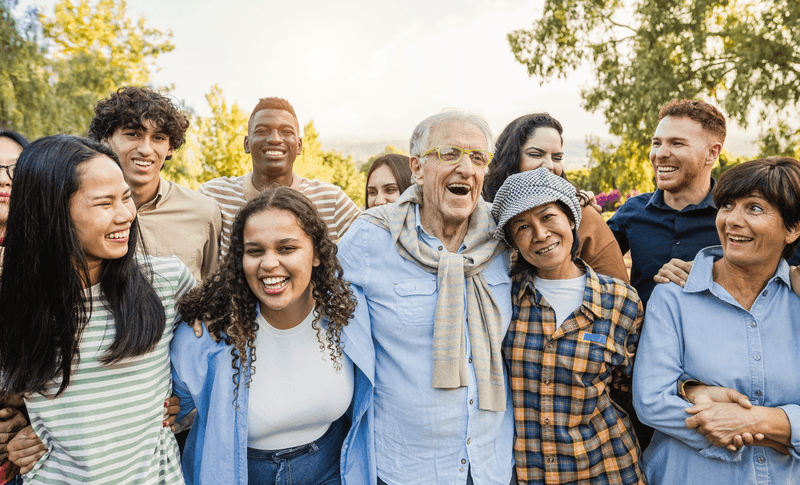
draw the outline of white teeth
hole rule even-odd
[[[134,164],[138,166],[146,167],[150,166],[154,164],[155,163],[151,161],[141,160],[133,160]]]
[[[661,166],[659,167],[658,168],[658,172],[661,173],[667,173],[676,171],[679,169],[676,167],[665,167]]]
[[[737,236],[728,236],[732,241],[743,242],[751,241],[753,239],[752,238]]]
[[[269,156],[280,156],[284,154],[284,152],[282,151],[265,151],[264,153]]]
[[[459,184],[455,183],[457,184],[449,184],[448,187],[455,188],[464,188],[468,190],[470,189],[469,185],[463,184]]]
[[[111,239],[123,239],[128,237],[129,235],[129,230],[123,230],[125,231],[121,231],[107,235],[106,238]]]
[[[544,248],[535,252],[538,254],[543,254],[548,252],[554,249],[558,244],[559,243],[554,243]]]
[[[265,278],[262,278],[262,284],[265,286],[271,287],[275,286],[279,286],[284,283],[290,279],[287,277],[269,277]]]

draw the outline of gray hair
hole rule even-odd
[[[427,147],[428,142],[431,129],[435,126],[442,124],[459,122],[471,124],[481,130],[485,137],[488,151],[494,152],[494,145],[492,135],[487,121],[480,115],[465,112],[450,108],[431,116],[419,123],[413,131],[410,141],[410,156],[420,158],[420,164],[424,165],[425,161],[422,156]]]

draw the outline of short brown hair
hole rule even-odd
[[[800,222],[800,162],[794,158],[786,157],[771,157],[771,158],[751,160],[736,166],[725,172],[720,178],[715,187],[713,196],[715,204],[719,207],[735,200],[757,194],[765,199],[777,208],[782,218],[785,228],[789,230],[795,229]],[[782,256],[785,260],[791,258],[800,243],[799,239],[784,248]]]
[[[295,119],[299,128],[299,122],[296,114],[291,104],[285,99],[277,97],[268,97],[266,98],[261,98],[251,113],[248,123],[248,130],[249,128],[249,124],[252,120],[257,112],[267,109],[283,110],[291,114]]]
[[[185,133],[189,125],[188,119],[168,97],[145,87],[123,87],[106,99],[100,100],[95,108],[95,115],[90,124],[88,137],[98,142],[102,142],[111,136],[117,128],[130,126],[143,129],[145,120],[151,121],[158,129],[169,137],[170,147],[175,150],[182,146],[185,140]]]
[[[659,116],[659,121],[666,117],[686,117],[701,124],[704,129],[719,138],[720,143],[724,143],[726,136],[726,120],[723,114],[715,107],[705,102],[697,100],[681,99],[674,99],[660,109]]]

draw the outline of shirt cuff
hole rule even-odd
[[[712,446],[701,450],[700,451],[701,456],[720,460],[726,462],[742,462],[742,452],[744,447],[740,448],[735,451],[731,451],[724,447]]]
[[[796,459],[800,459],[800,406],[795,404],[788,404],[790,405],[776,406],[785,412],[789,420],[791,428],[791,445],[788,449],[791,455]]]
[[[686,384],[692,384],[696,385],[699,384],[703,384],[702,382],[692,378],[692,377],[685,373],[682,373],[679,377],[677,383],[677,395],[688,402],[689,402],[685,389]]]

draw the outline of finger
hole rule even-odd
[[[754,437],[755,439],[760,441],[765,439],[765,435],[761,433],[757,433]]]
[[[4,420],[9,418],[15,414],[14,411],[16,411],[16,409],[7,407],[5,408],[0,409],[0,419]]]
[[[656,283],[661,284],[665,283],[669,283],[669,279],[663,276],[656,274],[653,279]]]
[[[203,334],[203,324],[201,320],[196,318],[192,324],[193,329],[196,337],[200,338]]]
[[[6,461],[8,458],[8,453],[4,451],[5,452],[0,452],[0,463]]]

